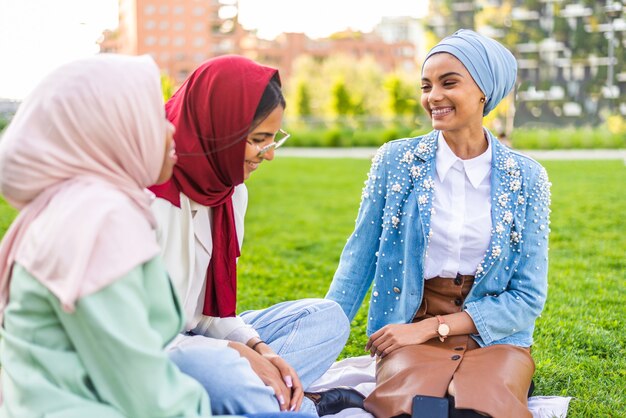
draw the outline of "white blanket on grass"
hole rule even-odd
[[[314,392],[339,386],[348,386],[354,388],[366,396],[370,394],[374,388],[375,382],[375,360],[366,354],[365,356],[349,358],[337,362],[319,379],[310,386],[307,391]],[[570,397],[540,396],[529,397],[529,408],[534,418],[566,418]],[[370,413],[358,408],[351,408],[326,417],[343,418],[375,418]]]

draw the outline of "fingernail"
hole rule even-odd
[[[285,404],[285,400],[283,395],[279,395],[278,399],[280,404],[283,405]]]
[[[293,384],[291,376],[285,376],[284,379],[285,383],[287,387],[292,388],[293,386]]]
[[[291,412],[295,411],[296,407],[296,405],[293,405],[290,409]]]

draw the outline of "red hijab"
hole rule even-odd
[[[180,192],[196,202],[212,208],[212,236],[213,250],[206,274],[206,289],[203,313],[210,316],[223,317],[235,316],[236,307],[236,261],[240,253],[235,225],[232,198],[234,187],[242,183],[244,179],[243,167],[247,137],[263,92],[277,70],[256,63],[244,57],[230,55],[209,59],[194,71],[166,104],[167,118],[177,127],[174,137],[178,158],[172,179],[164,184],[150,188],[156,195],[180,207]]]

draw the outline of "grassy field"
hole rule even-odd
[[[624,222],[626,211],[626,169],[621,161],[597,161],[593,162],[545,162],[553,187],[552,226],[548,301],[544,313],[538,321],[533,355],[537,363],[536,394],[573,396],[568,417],[626,417],[626,284],[625,269],[626,233]],[[330,282],[346,239],[351,232],[369,162],[365,160],[334,160],[279,158],[266,164],[249,180],[250,203],[246,220],[247,225],[244,249],[239,265],[239,310],[261,308],[283,300],[324,296]],[[353,323],[353,331],[342,357],[363,354],[366,303]],[[16,213],[4,203],[0,208],[0,233],[4,231]]]

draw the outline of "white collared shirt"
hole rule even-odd
[[[492,225],[491,220],[490,181],[492,150],[490,141],[486,151],[477,157],[467,160],[462,160],[452,152],[440,131],[436,155],[436,175],[434,181],[433,208],[430,225],[432,233],[426,255],[424,270],[424,278],[429,279],[437,276],[444,277],[454,277],[459,273],[465,275],[474,275],[489,245]]]

